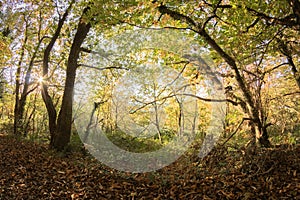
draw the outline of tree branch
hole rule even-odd
[[[205,31],[205,27],[201,26],[195,22],[194,23],[193,19],[180,13],[176,11],[171,10],[165,6],[163,5],[162,5],[158,7],[160,12],[163,14],[167,14],[171,16],[173,19],[182,21],[194,27],[192,30],[199,34],[225,61],[230,67],[234,70],[236,79],[247,101],[251,108],[253,113],[257,113],[254,108],[255,108],[254,99],[253,101],[252,96],[242,76],[236,63],[235,59],[225,52],[216,42],[213,38],[211,38],[209,34]],[[258,121],[258,119],[255,120]]]
[[[293,8],[294,14],[290,14],[282,18],[278,18],[270,16],[264,13],[258,11],[249,7],[245,7],[247,8],[245,9],[253,15],[261,19],[263,19],[267,21],[270,25],[277,24],[281,25],[285,25],[289,27],[294,27],[299,26],[299,17],[300,11],[298,11],[300,7],[300,4],[298,0],[288,0],[291,2],[290,5]],[[233,7],[233,5],[227,4],[222,4],[218,3],[216,6],[207,2],[204,3],[215,10],[219,8],[224,9],[232,9]],[[244,7],[241,5],[235,5],[236,7],[240,9]],[[257,22],[255,22],[257,19],[253,22],[254,26]],[[254,27],[250,25],[249,28]]]
[[[241,126],[245,120],[253,120],[249,118],[243,118],[241,122],[239,124],[234,132],[219,146],[224,146],[238,131]]]
[[[265,74],[270,73],[275,70],[279,68],[284,65],[289,65],[289,63],[282,63],[270,69],[265,71],[266,72],[262,72]]]
[[[113,67],[115,66],[111,67],[105,67],[101,68],[88,65],[83,64],[79,64],[78,67],[83,67],[99,70],[100,71],[108,69],[120,69],[129,70],[129,68],[119,67]]]
[[[296,91],[296,92],[287,93],[280,96],[275,97],[269,100],[271,101],[282,98],[283,97],[294,95],[300,94],[300,91]]]
[[[160,101],[164,101],[164,100],[179,96],[189,96],[198,99],[202,101],[209,102],[229,102],[233,104],[234,105],[236,105],[240,104],[230,99],[212,99],[201,97],[193,94],[183,93],[181,94],[172,94],[149,102],[144,103],[140,101],[137,101],[144,104],[138,108],[132,111],[130,111],[130,114],[133,114],[142,109],[148,106],[149,105],[153,104]]]

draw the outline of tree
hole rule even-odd
[[[81,47],[88,34],[93,24],[95,25],[104,22],[101,28],[107,28],[120,22],[114,18],[107,20],[106,17],[110,16],[112,12],[116,13],[117,8],[121,10],[130,7],[136,3],[134,1],[127,4],[123,2],[117,4],[113,4],[109,2],[93,1],[87,3],[86,7],[84,8],[78,23],[76,31],[69,54],[67,63],[66,78],[61,108],[57,118],[57,112],[49,95],[46,82],[43,82],[43,86],[42,95],[48,112],[49,120],[49,126],[51,137],[50,146],[58,150],[63,150],[70,141],[72,121],[72,112],[74,89],[74,85],[76,77],[76,71],[79,65],[78,60],[82,51],[91,52]],[[43,65],[43,74],[46,78],[48,74],[49,55],[60,33],[62,27],[71,8],[74,1],[72,1],[70,5],[59,22],[56,31],[46,49],[44,54]],[[99,6],[103,7],[103,10],[98,11]]]
[[[15,74],[15,86],[14,125],[14,134],[27,136],[27,133],[23,126],[28,127],[29,121],[26,119],[29,107],[27,105],[27,100],[31,93],[32,93],[38,88],[39,72],[38,63],[45,40],[48,39],[48,32],[52,25],[49,21],[53,15],[55,6],[46,2],[42,3],[38,3],[34,1],[28,1],[24,2],[16,1],[12,2],[7,0],[3,6],[3,13],[1,13],[1,25],[3,22],[5,28],[4,32],[6,37],[10,39],[10,49],[14,53],[10,59],[4,65],[6,69]],[[7,81],[8,77],[6,77]]]
[[[61,150],[68,144],[70,140],[72,120],[72,112],[73,100],[74,86],[76,75],[76,70],[78,66],[78,60],[81,50],[81,46],[89,31],[91,27],[91,23],[89,19],[87,19],[87,14],[90,9],[89,7],[86,7],[83,12],[78,24],[77,31],[73,40],[67,64],[67,69],[65,87],[63,95],[61,109],[58,116],[57,125],[54,137],[53,138],[52,144],[55,149]]]
[[[102,100],[111,99],[113,85],[122,73],[116,70],[132,68],[132,66],[116,66],[90,66],[85,63],[80,63],[88,53],[96,53],[91,50],[98,41],[94,41],[98,34],[102,34],[108,37],[133,28],[133,26],[159,29],[164,27],[173,29],[184,30],[208,50],[217,65],[218,76],[222,77],[226,87],[227,102],[234,106],[234,112],[243,112],[244,121],[248,121],[253,134],[253,139],[258,140],[263,146],[270,146],[268,129],[274,124],[274,119],[281,114],[276,112],[276,101],[281,109],[287,104],[297,107],[292,98],[299,93],[300,84],[299,61],[298,57],[300,53],[299,45],[299,0],[273,1],[229,1],[216,0],[195,2],[171,1],[137,1],[133,0],[114,2],[103,0],[80,1],[70,0],[66,2],[61,2],[57,0],[40,3],[33,1],[16,1],[17,9],[12,9],[14,5],[11,1],[7,1],[2,5],[4,12],[0,14],[1,20],[0,52],[1,74],[9,69],[14,78],[14,132],[18,135],[25,132],[24,127],[28,127],[29,120],[34,118],[37,109],[32,103],[38,102],[39,96],[31,94],[40,89],[47,112],[50,135],[50,146],[61,151],[69,143],[71,134],[74,85],[76,78],[76,73],[83,73],[77,69],[87,67],[102,71],[106,79],[100,84],[104,87],[97,91]],[[184,117],[181,111],[181,96],[174,96],[178,99],[172,103],[179,108],[172,111],[176,119],[169,120],[171,126],[177,122],[176,127],[180,125]],[[191,70],[187,76],[191,82],[200,80],[201,75],[206,73],[203,66],[199,66],[199,70]],[[159,133],[163,132],[158,122],[158,112],[160,104],[158,96],[153,95],[154,100],[152,104],[157,116],[155,123]],[[102,104],[96,112],[111,115],[111,105],[107,102]],[[105,116],[102,124],[108,129],[113,129],[113,120],[111,116]],[[185,57],[176,61],[181,64],[191,61],[190,58]],[[125,63],[133,63],[136,58],[128,57]],[[209,99],[198,97],[195,92],[194,97],[202,101],[209,101]],[[128,55],[119,55],[114,64]],[[176,56],[169,54],[171,61],[177,60]],[[280,94],[274,88],[280,84]],[[278,83],[281,79],[285,80],[283,85]],[[160,90],[154,85],[153,91]],[[43,78],[36,75],[41,72]],[[1,84],[9,79],[5,77]],[[279,96],[286,100],[279,101]],[[136,113],[137,118],[144,118]],[[161,41],[166,44],[170,41]],[[277,114],[270,115],[271,111]],[[15,53],[10,56],[10,51]],[[42,68],[38,65],[42,62]],[[286,112],[284,116],[290,116]]]
[[[16,94],[14,120],[14,133],[19,136],[23,130],[24,120],[24,113],[28,95],[34,91],[38,86],[38,82],[32,80],[32,72],[35,65],[35,61],[39,55],[41,46],[46,37],[45,35],[41,35],[42,30],[43,22],[41,11],[35,10],[36,11],[29,14],[23,15],[25,25],[24,38],[23,44],[21,50],[20,60],[18,66],[16,76]],[[21,92],[21,78],[24,73],[23,88]],[[35,24],[39,29],[35,30],[36,29],[30,30],[29,24],[31,27]],[[36,39],[38,41],[32,50],[31,45]],[[24,61],[25,53],[27,52],[29,59]],[[36,19],[35,18],[36,16],[40,16]],[[27,62],[29,62],[27,67]]]
[[[242,98],[235,95],[232,97],[238,100],[238,104],[240,105],[250,121],[254,137],[264,146],[270,146],[267,129],[271,124],[267,122],[267,118],[262,100],[261,90],[264,84],[264,76],[267,71],[262,71],[262,64],[267,59],[266,55],[273,55],[270,51],[274,45],[274,39],[281,31],[281,27],[275,26],[271,26],[266,22],[273,21],[280,24],[284,23],[295,26],[293,19],[297,19],[297,13],[294,13],[288,21],[278,18],[270,17],[252,8],[253,7],[264,9],[271,9],[273,13],[279,14],[284,8],[278,3],[274,3],[276,7],[272,7],[268,2],[264,2],[260,5],[250,1],[242,3],[236,2],[224,3],[221,1],[214,1],[211,3],[204,1],[198,5],[193,5],[197,8],[195,10],[191,4],[176,4],[179,6],[171,8],[168,4],[162,4],[158,6],[159,12],[163,15],[168,15],[174,20],[180,21],[185,28],[191,30],[200,36],[217,54],[221,58],[222,58],[234,73],[236,82],[242,94]],[[189,15],[177,10],[179,7],[187,13],[193,9],[195,14]],[[244,15],[248,12],[251,14],[246,17]],[[245,45],[248,44],[248,50]],[[247,70],[250,66],[251,70]],[[256,39],[252,36],[255,35]],[[240,42],[243,41],[244,45]]]
[[[56,133],[57,129],[57,112],[51,97],[50,96],[48,92],[48,86],[47,82],[49,70],[49,64],[50,54],[53,47],[60,34],[61,30],[74,3],[74,1],[71,1],[71,2],[61,18],[60,18],[56,29],[55,32],[47,46],[44,52],[43,63],[43,77],[44,81],[42,81],[42,97],[47,109],[49,122],[49,129],[51,138],[50,142],[50,146],[59,149],[55,144]]]

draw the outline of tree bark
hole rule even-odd
[[[45,104],[47,110],[48,116],[49,121],[48,121],[51,140],[50,143],[50,147],[54,146],[53,145],[55,135],[56,131],[56,123],[57,113],[51,97],[50,96],[48,92],[48,86],[47,81],[48,77],[49,67],[50,54],[55,43],[59,36],[64,23],[65,22],[71,8],[74,3],[74,0],[73,0],[65,12],[62,18],[59,20],[58,25],[53,36],[52,37],[44,52],[43,63],[43,76],[44,80],[42,83],[42,87],[41,91],[43,100]]]
[[[78,64],[78,59],[80,55],[81,50],[81,46],[89,31],[91,27],[91,22],[85,22],[84,18],[90,7],[84,8],[84,10],[81,18],[78,25],[77,31],[74,38],[69,55],[68,60],[67,67],[67,71],[62,103],[60,112],[58,117],[57,124],[57,128],[55,136],[53,139],[53,147],[58,150],[63,150],[66,145],[70,142],[71,131],[72,121],[72,111],[73,99],[74,87],[76,75],[76,71]]]
[[[295,80],[300,90],[300,73],[295,64],[293,60],[292,53],[292,49],[289,48],[287,44],[283,41],[282,40],[278,40],[279,44],[279,48],[282,54],[287,57],[288,62],[291,67],[292,72]]]
[[[19,98],[20,94],[20,90],[21,82],[20,84],[21,72],[21,67],[25,53],[25,47],[27,43],[28,37],[27,33],[28,27],[28,25],[26,21],[25,33],[24,37],[24,41],[22,45],[20,59],[18,63],[17,71],[16,72],[16,78],[15,97],[14,116],[14,127],[13,127],[15,136],[16,135],[21,135],[20,128],[21,128],[22,120],[21,122],[22,116],[20,116],[20,100]]]
[[[17,129],[22,129],[24,128],[23,123],[24,119],[24,115],[25,107],[28,95],[32,92],[37,88],[37,86],[33,88],[30,91],[29,88],[31,83],[30,82],[31,74],[34,63],[34,61],[37,55],[38,51],[43,39],[40,39],[40,40],[35,48],[35,50],[30,60],[30,62],[27,70],[25,76],[25,80],[23,89],[21,95],[20,99],[18,101],[18,105],[16,104],[18,106],[15,116],[17,116],[18,122],[16,125]],[[26,135],[26,133],[23,134]]]

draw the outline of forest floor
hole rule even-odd
[[[119,172],[103,165],[91,157],[80,152],[74,152],[63,156],[48,149],[46,145],[16,139],[10,136],[0,135],[0,199],[102,199],[220,199],[300,199],[300,145],[293,146],[285,145],[267,149],[257,149],[254,154],[250,156],[244,155],[243,150],[229,151],[224,148],[215,149],[208,156],[201,160],[196,156],[183,156],[173,164],[155,172],[138,174]]]

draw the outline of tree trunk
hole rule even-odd
[[[270,147],[272,146],[269,140],[267,129],[265,126],[264,126],[261,131],[261,136],[259,138],[259,142],[262,146],[266,147]]]
[[[80,54],[80,50],[81,46],[89,31],[92,25],[88,22],[87,24],[83,18],[87,12],[88,12],[89,8],[85,8],[82,16],[79,22],[77,30],[71,48],[69,55],[67,67],[67,72],[63,97],[61,108],[58,118],[57,125],[57,129],[53,139],[53,147],[58,150],[63,150],[65,146],[69,143],[71,134],[72,118],[72,111],[73,99],[74,87],[76,75],[76,71],[78,64],[78,59]]]
[[[297,68],[295,63],[294,63],[292,55],[292,51],[284,41],[280,40],[279,41],[279,47],[282,54],[286,56],[287,59],[289,64],[291,67],[292,72],[296,82],[300,90],[300,72]]]
[[[259,143],[261,146],[266,147],[270,147],[272,146],[269,140],[268,131],[267,133],[267,128],[266,126],[262,126],[254,122],[251,122],[251,129],[253,136],[253,141],[254,139],[255,143]]]
[[[35,48],[35,50],[30,60],[30,62],[28,68],[26,72],[24,85],[23,90],[21,94],[21,96],[19,100],[16,99],[17,104],[16,102],[17,108],[15,113],[16,123],[16,130],[24,129],[24,125],[23,122],[25,121],[24,116],[25,107],[28,95],[35,90],[38,86],[35,87],[30,90],[29,91],[31,74],[35,59],[37,55],[38,51],[43,39],[40,39],[40,40]],[[18,91],[20,87],[21,86],[18,86]],[[19,94],[16,93],[18,98]],[[26,135],[26,132],[23,134]],[[20,73],[19,71],[17,74]],[[19,133],[18,133],[19,135],[21,134]]]
[[[63,25],[73,4],[74,4],[74,0],[70,3],[70,5],[69,6],[60,20],[59,19],[58,25],[52,38],[51,39],[44,52],[43,63],[43,75],[44,81],[42,82],[42,86],[41,91],[43,100],[45,104],[47,110],[48,116],[49,121],[48,121],[51,140],[50,143],[50,147],[53,147],[54,139],[56,132],[56,123],[57,113],[51,97],[50,96],[48,92],[48,83],[47,85],[48,78],[49,66],[50,54],[54,45],[60,34]]]
[[[20,116],[20,100],[19,98],[20,94],[20,90],[21,82],[20,84],[21,72],[21,67],[25,53],[25,47],[27,43],[28,37],[27,33],[28,25],[26,22],[25,35],[24,42],[22,46],[20,58],[17,69],[16,74],[16,78],[15,97],[14,116],[14,134],[16,135],[20,135],[21,133],[20,128],[21,130],[22,120],[22,116]]]

